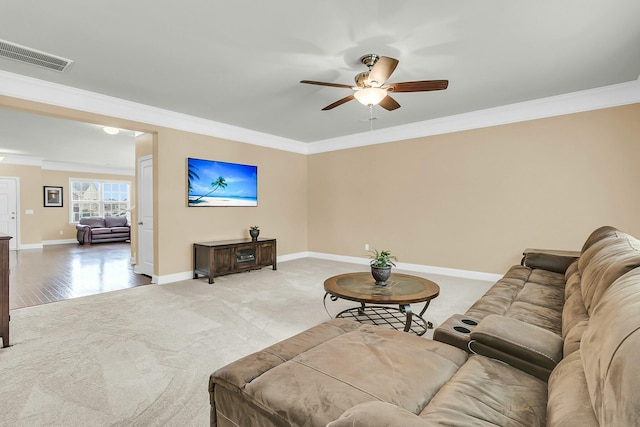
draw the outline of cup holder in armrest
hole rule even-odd
[[[470,338],[471,331],[478,325],[479,321],[469,317],[464,314],[455,314],[451,316],[435,330],[433,336],[434,340],[443,342],[452,345],[468,352],[468,345]]]

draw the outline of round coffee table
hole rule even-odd
[[[434,325],[424,320],[423,316],[431,301],[439,295],[440,288],[436,283],[424,278],[407,274],[393,273],[385,286],[376,285],[370,271],[344,274],[331,277],[325,280],[324,284],[325,294],[323,301],[326,309],[326,299],[328,295],[332,301],[343,299],[359,302],[360,306],[341,311],[335,317],[348,318],[364,323],[386,326],[422,335]],[[413,314],[410,304],[424,302],[425,305],[419,314]],[[398,304],[398,308],[386,306]]]

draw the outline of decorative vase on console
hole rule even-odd
[[[384,286],[386,285],[391,273],[391,267],[395,265],[394,261],[397,261],[397,257],[392,255],[389,251],[384,250],[380,252],[374,250],[370,252],[371,263],[370,261],[372,275],[375,280],[375,284],[379,286]]]
[[[257,241],[259,234],[260,233],[259,226],[250,226],[249,233],[251,237],[252,241]]]

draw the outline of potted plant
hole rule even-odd
[[[249,232],[251,237],[253,241],[256,241],[260,233],[259,226],[250,226],[249,228]]]
[[[370,263],[372,275],[375,280],[375,285],[384,286],[389,278],[391,273],[391,267],[395,265],[394,261],[397,261],[397,257],[392,255],[390,251],[386,250],[380,251],[374,250],[370,252],[371,263]]]

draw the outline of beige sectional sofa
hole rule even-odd
[[[364,325],[341,319],[333,319],[219,369],[210,376],[211,426],[218,426],[464,426],[637,426],[640,419],[640,366],[636,361],[640,346],[640,241],[612,227],[602,227],[590,235],[576,259],[567,254],[528,250],[522,265],[515,266],[464,314],[454,316],[435,331],[433,340],[379,327]]]

